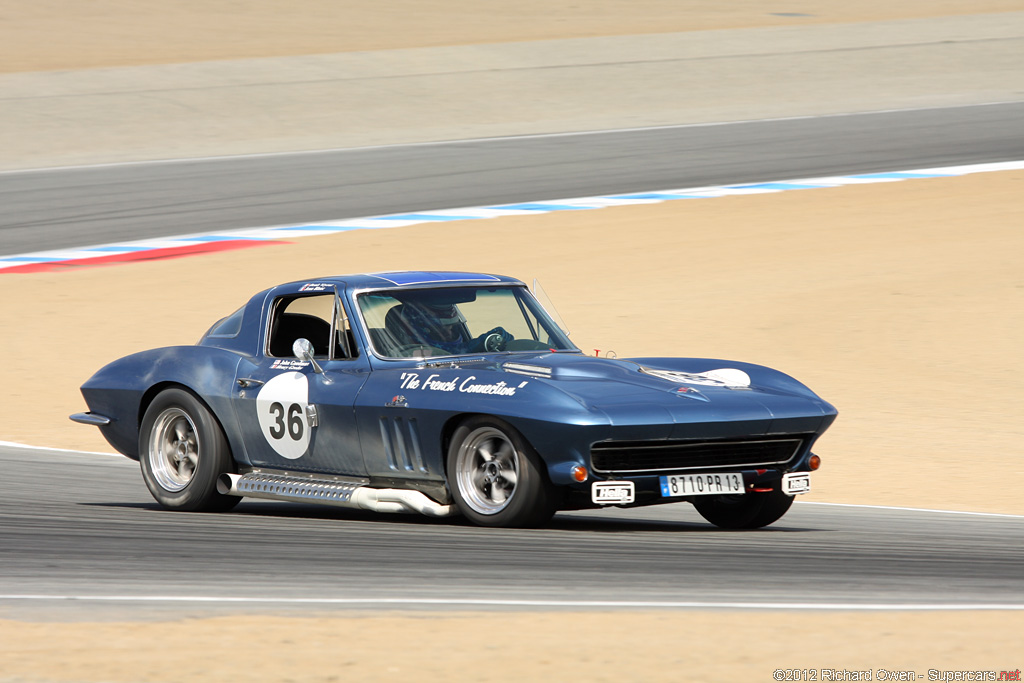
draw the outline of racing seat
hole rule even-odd
[[[289,358],[293,357],[292,347],[296,339],[305,338],[312,343],[315,356],[327,357],[330,340],[330,324],[318,317],[309,314],[293,313],[283,313],[276,317],[271,333],[269,345],[269,355],[274,357]]]
[[[383,340],[382,348],[387,349],[387,355],[394,357],[405,357],[422,354],[427,351],[426,355],[444,355],[448,352],[457,351],[448,343],[442,343],[438,341],[445,330],[455,334],[455,340],[471,340],[468,329],[464,322],[446,324],[439,321],[424,320],[422,314],[406,314],[406,304],[399,304],[390,309],[385,316],[382,334],[378,335],[374,340]],[[468,347],[469,341],[463,344]],[[432,325],[429,329],[424,326]],[[410,307],[411,312],[416,310]]]
[[[385,316],[384,327],[388,341],[393,341],[394,346],[412,345],[422,343],[418,334],[404,315],[404,304],[398,304],[390,309]]]
[[[415,329],[405,317],[403,313],[404,304],[399,304],[389,309],[384,318],[384,327],[371,329],[371,335],[374,345],[381,354],[391,357],[401,357],[410,355],[407,350],[403,352],[403,347],[419,346],[423,343]]]

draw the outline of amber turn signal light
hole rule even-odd
[[[820,467],[821,461],[820,457],[818,455],[812,454],[808,461],[810,470],[813,471],[817,470]]]
[[[585,482],[588,477],[588,473],[585,467],[577,466],[572,467],[571,474],[574,480],[578,482]]]

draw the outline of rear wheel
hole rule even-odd
[[[194,395],[181,389],[168,389],[158,394],[147,410],[141,424],[139,449],[141,470],[146,484],[156,501],[166,508],[185,511],[224,511],[232,508],[242,499],[238,497],[219,494],[216,489],[217,478],[223,473],[233,471],[233,463],[228,444],[221,428],[212,414]]]
[[[754,529],[769,525],[781,518],[792,505],[794,498],[777,489],[769,492],[748,493],[740,495],[706,496],[696,498],[693,503],[699,514],[709,522],[719,527],[729,529]]]
[[[457,506],[466,517],[478,525],[502,527],[527,527],[540,525],[548,521],[554,513],[554,494],[543,464],[538,454],[512,426],[497,418],[475,417],[466,420],[454,432],[447,458],[448,482]]]

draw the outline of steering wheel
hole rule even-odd
[[[506,346],[506,342],[504,336],[497,332],[492,332],[485,337],[483,341],[484,351],[493,352],[503,351]]]

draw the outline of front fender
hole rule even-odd
[[[419,432],[430,437],[423,440],[424,457],[430,472],[440,475],[444,469],[447,441],[456,424],[470,415],[491,415],[502,419],[513,425],[534,447],[548,466],[553,480],[563,478],[557,473],[565,469],[564,462],[584,464],[590,441],[607,438],[610,421],[605,412],[585,406],[580,400],[549,381],[477,366],[478,367],[406,368],[372,373],[360,392],[356,403],[364,452],[371,474],[382,451],[381,425],[415,418]]]

